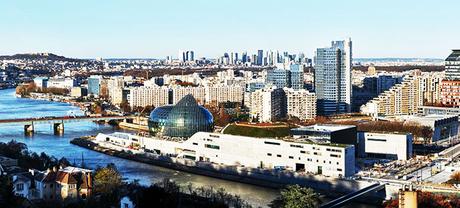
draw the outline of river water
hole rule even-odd
[[[114,163],[122,174],[127,180],[131,180],[138,179],[141,184],[147,185],[169,178],[180,184],[185,184],[192,183],[195,187],[204,186],[212,186],[215,188],[224,188],[227,192],[240,195],[243,199],[256,206],[265,206],[271,201],[278,196],[279,190],[217,179],[209,177],[181,172],[118,158],[89,150],[70,144],[71,139],[87,135],[94,135],[100,132],[109,133],[116,131],[127,131],[114,128],[108,125],[102,125],[91,122],[78,122],[76,123],[66,123],[64,135],[59,136],[54,134],[52,125],[48,124],[39,125],[35,125],[35,133],[31,136],[25,136],[22,125],[0,125],[0,142],[7,142],[14,139],[15,140],[27,144],[30,151],[39,152],[44,152],[57,158],[65,157],[72,163],[80,164],[83,156],[85,165],[91,168],[95,168],[99,166],[104,166],[110,163]],[[26,118],[50,116],[82,115],[83,113],[78,108],[65,103],[54,102],[21,98],[15,98],[15,89],[9,89],[5,90],[0,90],[0,119],[19,118]]]

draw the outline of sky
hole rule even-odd
[[[214,58],[226,52],[254,52],[258,49],[286,51],[294,53],[303,52],[309,57],[313,56],[315,49],[328,46],[332,40],[342,40],[349,37],[353,40],[353,57],[358,58],[375,58],[386,57],[445,58],[453,48],[460,48],[460,24],[458,15],[460,6],[460,0],[387,0],[383,1],[359,0],[172,0],[0,0],[0,54],[7,55],[19,53],[48,52],[75,58],[163,58],[169,55],[176,58],[179,50],[194,50],[197,57],[209,57]]]

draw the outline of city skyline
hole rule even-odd
[[[194,50],[196,58],[205,57],[214,58],[226,52],[257,52],[258,49],[288,51],[293,53],[304,52],[308,57],[312,57],[316,49],[329,45],[331,40],[341,40],[350,37],[354,40],[354,58],[385,57],[418,58],[439,58],[447,56],[453,48],[460,48],[460,41],[454,37],[460,30],[454,27],[449,27],[449,20],[455,19],[455,9],[459,3],[454,1],[448,1],[438,4],[427,1],[414,1],[377,3],[362,1],[344,2],[338,1],[312,2],[292,1],[279,3],[274,1],[230,2],[214,2],[204,0],[189,2],[137,1],[133,3],[119,1],[108,4],[104,2],[57,3],[53,1],[1,2],[0,6],[5,9],[0,15],[0,27],[7,28],[0,36],[0,54],[48,52],[75,58],[163,58],[167,56],[177,56],[178,50]],[[447,28],[449,32],[439,33]]]

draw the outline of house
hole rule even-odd
[[[92,189],[92,181],[91,170],[84,169],[73,167],[66,167],[58,170],[55,167],[53,170],[41,171],[31,169],[29,172],[21,173],[13,175],[13,180],[14,190],[17,195],[24,197],[30,200],[40,199],[47,200],[72,200],[85,199],[91,195]]]

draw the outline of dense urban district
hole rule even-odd
[[[0,57],[0,88],[16,88],[17,97],[65,102],[80,107],[84,115],[69,114],[63,117],[48,116],[25,119],[0,119],[0,124],[23,124],[25,134],[34,134],[34,123],[52,123],[56,134],[65,134],[64,123],[86,121],[103,122],[133,130],[138,133],[113,132],[74,138],[71,143],[80,147],[122,158],[181,171],[255,185],[280,189],[280,197],[265,206],[278,207],[339,207],[353,202],[380,207],[412,207],[415,203],[420,207],[460,207],[460,146],[458,137],[460,108],[460,50],[454,50],[444,59],[353,59],[351,39],[340,41],[332,41],[330,46],[316,49],[314,57],[285,52],[258,50],[255,54],[228,52],[214,59],[195,57],[194,50],[180,51],[177,58],[170,56],[163,59],[79,59],[67,58],[49,53],[23,54]],[[66,158],[57,159],[51,155],[30,152],[24,144],[13,141],[0,144],[0,197],[0,207],[150,207],[151,203],[163,207],[249,207],[254,206],[238,197],[220,190],[189,186],[183,187],[168,179],[147,187],[134,182],[124,181],[115,164],[93,170],[81,165],[69,163]]]

